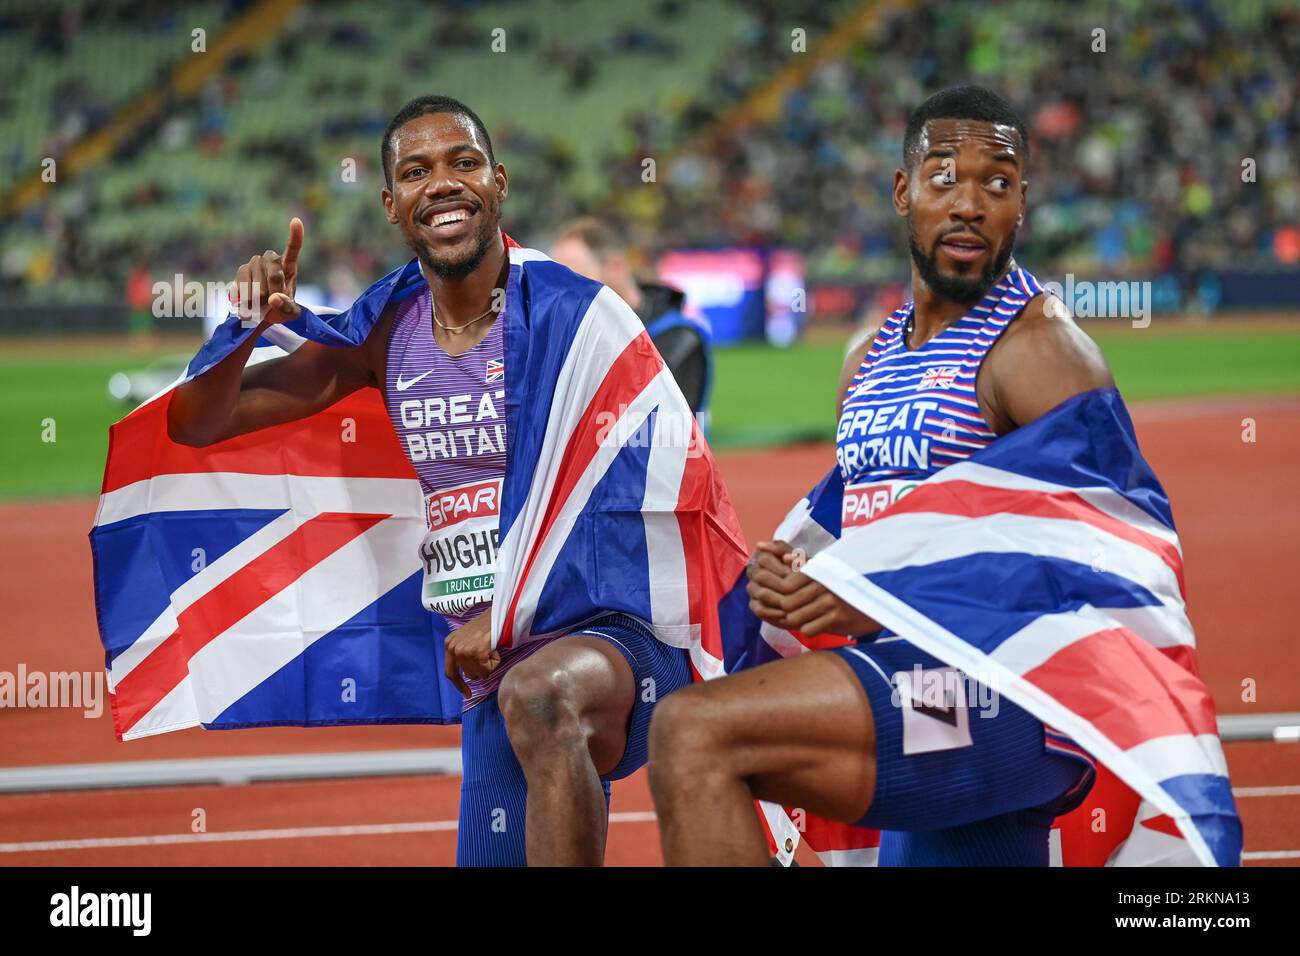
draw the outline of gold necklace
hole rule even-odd
[[[436,304],[431,300],[431,311],[432,317],[436,325],[445,331],[454,333],[463,331],[470,326],[480,321],[489,315],[494,313],[492,306],[479,316],[464,323],[458,326],[450,326],[441,322],[436,313]]]

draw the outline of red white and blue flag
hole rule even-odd
[[[1053,850],[1057,861],[1068,864],[1240,864],[1242,837],[1210,693],[1198,674],[1193,631],[1185,609],[1182,554],[1167,496],[1138,449],[1133,425],[1117,391],[1086,392],[920,484],[862,527],[840,537],[842,483],[835,469],[788,515],[776,535],[812,556],[802,570],[858,609],[939,659],[974,676],[1068,737],[1101,765],[1098,782],[1082,807],[1058,821]],[[816,641],[758,622],[741,603],[742,581],[727,606],[725,664],[728,672],[840,641],[824,635]],[[810,845],[832,861],[874,862],[876,842],[869,832],[819,821],[817,829],[802,827]],[[792,831],[772,829],[779,845]]]
[[[961,369],[957,366],[945,366],[926,369],[919,384],[919,389],[924,390],[937,388],[944,389],[952,387]]]
[[[106,659],[116,734],[125,740],[190,727],[456,722],[462,698],[442,673],[446,620],[421,605],[419,545],[426,528],[422,491],[392,429],[378,390],[358,391],[317,415],[197,449],[175,444],[166,434],[167,389],[112,427],[103,489],[91,537],[97,613]],[[661,640],[690,650],[697,672],[721,672],[718,601],[746,563],[744,540],[714,463],[680,391],[635,314],[613,292],[507,240],[511,260],[504,316],[508,445],[492,616],[494,642],[501,647],[568,632],[601,614],[622,611],[647,621]],[[343,347],[363,342],[387,305],[419,290],[424,282],[415,261],[374,284],[348,311],[324,317],[306,309],[293,321],[269,330],[249,362],[275,357],[309,340]],[[206,372],[253,333],[232,316],[203,347],[181,381]]]

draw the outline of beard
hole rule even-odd
[[[496,210],[485,207],[479,210],[480,223],[477,232],[471,238],[472,244],[462,251],[435,249],[424,243],[422,239],[403,229],[403,239],[420,261],[432,274],[442,279],[463,279],[474,271],[499,239],[499,217]]]
[[[965,305],[973,305],[979,302],[1005,270],[1011,258],[1017,230],[1013,229],[1002,246],[987,260],[987,264],[979,274],[968,276],[945,274],[940,271],[937,262],[938,239],[928,254],[923,251],[909,225],[909,246],[912,259],[919,273],[928,286],[944,298]]]

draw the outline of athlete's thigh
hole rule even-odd
[[[576,633],[555,640],[514,667],[501,686],[503,693],[545,696],[566,711],[576,714],[598,773],[606,773],[617,765],[626,747],[628,722],[635,698],[636,683],[632,669],[624,655],[607,641],[592,634]]]
[[[747,779],[756,797],[797,806],[834,819],[858,820],[869,806],[874,788],[874,727],[871,709],[863,688],[850,667],[834,654],[815,652],[784,659],[679,691],[692,727],[709,736],[726,769]]]
[[[876,785],[871,808],[858,824],[890,831],[941,831],[1026,810],[1025,821],[1036,814],[1026,812],[1048,804],[1066,811],[1083,798],[1092,775],[1090,762],[1047,750],[1043,724],[1015,704],[901,638],[888,638],[831,650],[853,670],[871,702],[875,728]],[[953,834],[957,843],[980,839],[964,832]]]

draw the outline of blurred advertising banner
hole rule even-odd
[[[681,290],[686,294],[686,315],[711,329],[714,345],[764,338],[780,346],[796,340],[808,311],[802,255],[789,250],[739,247],[707,250],[679,250],[666,253],[658,259],[657,270],[660,280]]]

